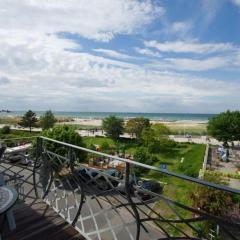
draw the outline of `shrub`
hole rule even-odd
[[[142,163],[148,165],[154,165],[152,164],[159,161],[159,159],[157,157],[152,154],[149,153],[147,148],[145,147],[138,147],[134,155],[134,160],[140,163]],[[135,167],[135,172],[137,176],[141,175],[141,173],[145,173],[149,171],[148,169],[141,167]]]
[[[96,146],[95,145],[91,143],[91,145],[90,143],[87,147],[88,149],[96,151]]]
[[[158,153],[162,152],[162,153],[170,151],[172,148],[176,147],[177,143],[173,141],[168,139],[169,138],[161,137],[161,139],[157,141],[154,141],[150,143],[148,148],[150,153]]]
[[[11,126],[6,126],[8,125],[5,126],[1,129],[1,133],[4,134],[9,134],[11,130],[10,127]]]
[[[146,162],[148,162],[150,158],[150,154],[148,153],[148,149],[145,147],[141,147],[137,148],[137,149],[134,155],[134,160],[141,163],[146,164],[148,163]]]
[[[101,151],[106,152],[110,150],[111,148],[108,142],[106,141],[104,141],[101,145],[100,147]]]
[[[75,130],[75,129],[66,125],[60,125],[56,126],[50,130],[43,132],[43,136],[54,139],[60,141],[72,144],[78,146],[85,147],[84,142],[83,144],[82,138]],[[68,154],[69,148],[63,146],[57,143],[45,142],[47,149],[55,153],[65,156]],[[83,151],[79,150],[74,150],[75,153],[79,162],[83,162],[86,158],[87,153]]]
[[[56,121],[57,121],[52,111],[50,110],[48,111],[46,111],[40,118],[40,126],[41,126],[43,130],[47,130],[53,127]]]

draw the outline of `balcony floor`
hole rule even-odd
[[[20,202],[15,205],[14,212],[17,228],[15,231],[9,232],[7,229],[7,224],[5,223],[3,232],[2,239],[15,240],[36,240],[40,239],[42,240],[46,239],[57,240],[81,240],[85,239],[69,224],[65,222],[63,218],[62,218],[46,204],[41,202],[35,202],[30,205],[22,202]]]
[[[8,231],[8,227],[6,221],[2,227],[2,223],[3,219],[1,215],[0,219],[0,227],[3,228],[2,236],[2,240],[39,240],[37,239],[43,240],[47,239],[56,240],[81,240],[85,239],[69,224],[50,207],[40,199],[36,198],[33,185],[33,178],[32,167],[24,167],[16,164],[12,164],[0,162],[0,173],[6,176],[12,177],[17,176],[22,176],[22,180],[23,182],[19,190],[19,199],[14,206],[14,215],[16,223],[16,231]]]

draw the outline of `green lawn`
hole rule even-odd
[[[102,128],[98,126],[90,125],[75,124],[71,124],[71,122],[67,123],[67,125],[72,127],[76,129],[77,130],[94,130],[98,129],[96,130],[101,130]],[[57,125],[63,125],[63,124],[62,122],[58,122]],[[65,122],[64,124],[66,124]]]
[[[29,131],[21,130],[11,130],[9,134],[5,134],[1,133],[1,129],[0,132],[0,139],[8,139],[15,138],[30,137],[37,136],[41,133],[37,132],[32,132],[30,133]]]
[[[173,149],[172,158],[170,153],[166,154],[160,154],[160,161],[154,164],[160,168],[162,163],[167,163],[167,170],[187,175],[197,177],[202,165],[205,151],[205,145],[201,144],[177,144],[177,148]],[[181,202],[185,203],[189,202],[188,194],[189,190],[194,188],[195,185],[186,181],[173,177],[165,176],[154,171],[150,171],[147,175],[151,178],[159,181],[166,182],[167,184],[164,191],[168,196]],[[184,158],[184,162],[180,164],[181,158]]]

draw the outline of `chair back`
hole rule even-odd
[[[6,149],[6,147],[1,145],[0,146],[0,160],[1,160]]]

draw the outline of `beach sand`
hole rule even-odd
[[[150,122],[153,124],[162,123],[168,126],[171,130],[177,134],[184,134],[188,132],[193,133],[198,133],[202,134],[206,131],[207,121],[187,120],[170,121],[160,120],[151,120]],[[57,124],[62,124],[60,125],[66,124],[90,127],[92,128],[96,127],[97,128],[101,127],[102,123],[102,119],[78,118],[64,118],[58,117],[59,123]],[[1,128],[5,125],[10,125],[12,129],[17,128],[13,125],[18,125],[16,124],[20,121],[20,117],[14,116],[9,115],[9,116],[2,117],[0,123],[0,128]],[[125,124],[127,121],[127,119],[125,119]]]
[[[170,128],[176,130],[182,129],[183,130],[186,128],[191,129],[202,130],[206,130],[206,128],[207,122],[205,121],[186,120],[176,121],[166,121],[156,120],[152,120],[151,123],[153,124],[162,123],[166,125]],[[73,118],[73,121],[69,122],[63,122],[60,124],[82,125],[85,126],[91,126],[100,127],[102,124],[102,119],[87,119]],[[127,120],[124,121],[127,122]]]

